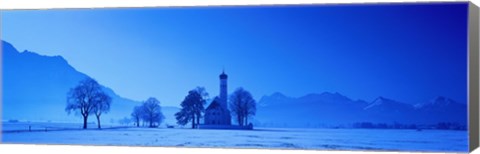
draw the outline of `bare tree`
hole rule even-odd
[[[135,121],[136,126],[139,127],[140,127],[140,120],[142,119],[143,115],[143,110],[142,106],[135,106],[132,113],[131,114],[132,117]]]
[[[236,116],[236,119],[238,123],[238,125],[242,126],[243,125],[243,121],[244,117],[243,112],[242,98],[238,94],[234,93],[230,96],[230,104],[229,106],[232,112],[232,114]]]
[[[247,125],[248,123],[248,117],[251,116],[255,115],[256,111],[256,103],[251,94],[247,91],[242,88],[237,88],[234,92],[230,97],[230,108],[233,113],[236,117],[237,123],[241,126]]]
[[[65,107],[66,112],[71,113],[71,111],[75,111],[80,113],[82,115],[83,119],[83,129],[86,129],[87,127],[88,116],[93,113],[96,109],[96,105],[103,96],[101,95],[105,95],[101,89],[101,87],[98,83],[98,82],[91,78],[87,78],[81,81],[80,81],[78,85],[70,90],[67,95],[67,102],[66,109]]]
[[[155,127],[155,123],[158,123],[159,126],[160,124],[164,119],[165,118],[161,110],[160,102],[155,98],[152,97],[148,99],[143,103],[142,108],[144,113],[143,115],[143,119],[149,123],[149,127]]]
[[[93,102],[94,102],[94,105],[93,112],[95,115],[97,120],[98,128],[99,129],[101,129],[100,117],[102,114],[103,113],[108,113],[110,109],[111,103],[111,97],[106,94],[103,92],[99,92],[96,96]]]

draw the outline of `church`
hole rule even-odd
[[[232,119],[231,113],[228,106],[228,100],[227,81],[228,77],[224,70],[223,72],[219,75],[220,83],[220,91],[219,96],[215,97],[211,103],[208,106],[205,111],[205,114],[203,120],[203,124],[200,124],[198,128],[203,129],[233,129],[252,130],[254,126],[244,126],[232,125],[231,119]]]
[[[231,120],[230,109],[229,111],[227,100],[228,100],[227,83],[228,76],[226,75],[224,71],[219,75],[220,81],[220,91],[219,96],[215,97],[208,107],[206,108],[204,118],[204,125],[221,126],[227,126],[231,125]]]

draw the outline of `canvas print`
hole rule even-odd
[[[57,9],[35,10],[1,10],[2,83],[2,144],[54,144],[130,146],[285,149],[462,152],[468,152],[467,103],[468,99],[467,38],[468,2],[449,3],[371,4],[315,5],[208,6],[133,8]]]

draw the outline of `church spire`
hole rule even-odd
[[[225,73],[224,68],[222,71],[222,75],[221,73],[219,77],[221,78],[219,79],[227,79],[228,77]]]

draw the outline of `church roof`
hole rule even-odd
[[[214,102],[213,100],[211,104],[210,102],[210,104],[207,108],[206,110],[212,110],[210,109],[220,108],[221,107],[219,103],[218,102],[214,100]]]

